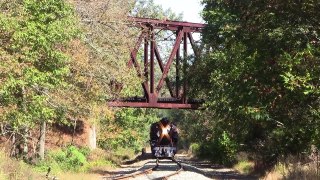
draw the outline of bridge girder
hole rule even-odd
[[[139,77],[146,79],[142,84],[144,92],[144,97],[136,98],[138,97],[130,98],[123,98],[109,102],[109,106],[118,107],[133,107],[150,108],[173,109],[197,109],[203,101],[195,99],[188,99],[187,94],[188,85],[185,79],[181,84],[180,75],[180,67],[181,60],[187,61],[188,39],[192,47],[195,56],[199,56],[194,39],[193,38],[192,33],[201,33],[206,24],[175,21],[145,18],[129,17],[129,19],[132,23],[132,26],[141,28],[142,30],[135,46],[131,51],[130,58],[127,65],[135,68]],[[156,35],[155,30],[166,30],[176,32],[176,38],[172,50],[165,64],[164,63],[160,56],[160,52],[155,37]],[[172,87],[172,84],[167,77],[174,60],[175,60],[176,70],[176,80],[175,87]],[[144,62],[143,64],[144,68],[143,73],[137,58],[138,51],[144,40]],[[165,81],[171,97],[167,98],[163,98],[159,97],[160,91],[163,87]],[[155,84],[155,61],[156,59],[162,73],[160,80]],[[183,43],[183,58],[180,58],[180,44]],[[182,63],[184,73],[187,73],[185,69],[186,62]]]

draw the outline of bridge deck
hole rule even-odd
[[[185,32],[201,32],[202,30],[205,26],[205,24],[199,23],[186,22],[182,21],[163,20],[147,18],[145,18],[129,17],[129,20],[133,22],[135,26],[147,26],[152,25],[154,29],[158,29],[171,30],[176,31],[182,28],[185,28]]]

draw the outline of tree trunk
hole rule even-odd
[[[40,129],[40,136],[39,145],[40,143],[39,148],[39,153],[40,159],[44,160],[42,159],[44,159],[45,146],[45,142],[46,126],[46,122],[42,122]]]
[[[0,134],[1,136],[5,134],[4,129],[4,127],[3,123],[0,123]]]
[[[29,127],[26,125],[23,129],[23,131],[21,135],[22,142],[19,142],[19,146],[21,147],[21,144],[23,146],[22,153],[23,158],[26,159],[27,159],[28,151],[28,141],[29,131]],[[27,112],[26,103],[26,91],[24,86],[22,86],[21,89],[21,102],[20,106],[21,106],[23,112]],[[19,153],[21,153],[20,151]]]
[[[89,134],[89,147],[91,150],[96,149],[96,129],[95,125],[93,125],[90,127]]]
[[[29,152],[28,146],[28,142],[29,130],[30,129],[26,128],[24,130],[23,138],[22,136],[23,142],[23,158],[26,159],[27,159],[28,155],[28,150]]]
[[[76,131],[77,123],[77,119],[74,119],[74,124],[73,128],[74,126],[73,131],[72,137],[71,144],[74,145],[74,139]]]
[[[16,155],[16,136],[14,132],[12,135],[12,143],[10,155],[11,157],[15,157]]]

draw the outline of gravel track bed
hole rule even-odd
[[[184,155],[179,154],[175,156],[177,161],[181,162],[183,169],[180,173],[169,177],[168,180],[197,180],[220,179],[258,179],[253,177],[242,175],[232,169],[223,167],[224,166],[215,165],[207,161],[203,161],[193,160],[188,157]],[[175,163],[170,160],[160,160],[159,167],[155,170],[148,174],[143,174],[136,177],[129,178],[129,179],[142,180],[155,180],[173,173],[179,169],[176,163]],[[126,175],[131,174],[138,171],[143,171],[147,169],[151,168],[155,166],[155,159],[147,159],[145,160],[141,160],[128,165],[123,165],[119,168],[109,173],[109,177],[114,177],[122,175]],[[111,178],[102,178],[105,179],[113,179]]]

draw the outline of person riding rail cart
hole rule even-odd
[[[168,118],[164,117],[158,122],[152,124],[150,130],[150,143],[152,154],[154,157],[159,158],[173,158],[177,151],[178,134],[178,130],[175,124],[171,122],[170,122]]]

